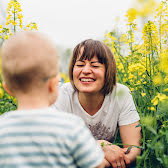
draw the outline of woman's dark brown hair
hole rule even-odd
[[[105,78],[104,85],[101,91],[105,96],[111,92],[112,92],[113,88],[116,84],[116,65],[114,57],[110,49],[102,42],[95,40],[89,39],[84,41],[83,41],[80,43],[74,48],[72,57],[70,62],[69,71],[69,75],[70,81],[73,87],[77,90],[74,84],[73,79],[73,69],[77,59],[79,57],[79,53],[82,56],[78,59],[81,60],[88,60],[90,61],[96,55],[100,63],[105,64],[106,71],[105,72]],[[81,52],[81,48],[84,48],[83,53],[80,53]]]

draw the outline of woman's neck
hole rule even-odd
[[[98,111],[101,107],[103,103],[104,99],[105,96],[103,94],[99,93],[94,94],[80,93],[80,91],[78,94],[78,98],[80,103],[83,108],[88,114],[92,116],[98,112]]]

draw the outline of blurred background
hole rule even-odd
[[[46,0],[19,0],[18,2],[21,4],[22,14],[24,17],[22,20],[23,24],[26,25],[31,22],[35,22],[37,24],[38,30],[47,34],[56,44],[59,51],[60,59],[60,71],[64,73],[68,73],[68,67],[69,59],[71,55],[73,48],[80,42],[86,39],[91,38],[99,40],[103,40],[106,33],[111,31],[114,29],[118,29],[119,32],[123,32],[126,28],[126,19],[125,15],[128,9],[132,7],[140,8],[140,4],[137,4],[137,0]],[[6,10],[10,0],[0,0],[0,24],[5,26],[7,14]],[[144,2],[147,0],[138,0]]]

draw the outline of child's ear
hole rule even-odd
[[[58,78],[56,77],[52,78],[49,80],[49,92],[53,92],[51,93],[56,92],[56,88],[58,85]]]
[[[8,94],[12,96],[14,96],[14,94],[7,86],[5,82],[2,82],[3,87]]]

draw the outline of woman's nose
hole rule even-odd
[[[91,69],[90,64],[89,66],[88,64],[84,66],[82,70],[83,73],[91,73]]]

